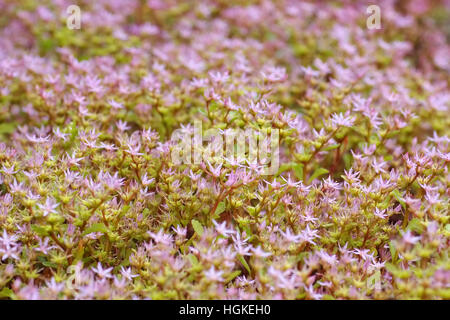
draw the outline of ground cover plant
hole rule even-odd
[[[381,16],[381,29],[368,29],[367,1],[223,0],[185,1],[165,0],[31,1],[0,0],[0,297],[6,299],[450,299],[449,220],[449,139],[450,5],[448,1],[377,1]],[[194,162],[174,160],[174,132],[193,133],[195,121],[200,122],[203,130],[216,129],[226,138],[239,128],[278,132],[279,165],[274,173],[265,175],[259,162],[211,155]],[[68,6],[80,6],[81,28],[68,28]],[[206,151],[202,143],[196,152]]]

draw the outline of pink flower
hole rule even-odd
[[[53,198],[47,197],[46,200],[45,204],[37,204],[37,205],[43,212],[43,216],[46,216],[51,213],[57,213],[57,211],[55,210],[59,205]]]
[[[50,252],[48,251],[57,247],[54,246],[49,246],[48,241],[49,243],[49,238],[45,238],[44,243],[41,238],[38,238],[39,244],[39,245],[35,250],[43,253],[47,255]]]
[[[97,267],[98,268],[92,267],[92,270],[101,278],[112,278],[111,272],[113,269],[113,267],[108,268],[104,269],[103,268],[100,262],[98,262]]]
[[[287,227],[286,232],[280,231],[281,235],[282,235],[286,242],[293,243],[298,243],[299,241],[302,237],[301,235],[296,235],[292,233],[290,228],[288,228]]]
[[[413,245],[417,243],[421,238],[421,236],[414,236],[411,231],[412,230],[409,230],[403,234],[403,241],[406,243]]]
[[[121,269],[121,273],[123,277],[131,281],[134,278],[139,276],[140,275],[132,274],[131,268],[127,268],[125,269],[122,265]]]
[[[222,276],[223,275],[223,271],[218,271],[213,267],[215,266],[211,266],[209,270],[203,272],[207,279],[214,282],[223,282],[224,280]]]
[[[112,99],[108,100],[109,105],[114,109],[117,110],[122,109],[125,107],[120,103],[119,103]]]
[[[264,258],[271,256],[272,254],[261,249],[261,246],[259,246],[256,248],[251,249],[253,250],[253,255],[257,257]]]
[[[232,229],[228,229],[226,226],[226,221],[223,222],[219,224],[214,220],[212,220],[213,223],[216,228],[216,230],[217,232],[225,237],[229,237],[231,235],[235,233],[236,232]]]
[[[18,239],[19,238],[15,235],[13,235],[9,236],[6,230],[7,229],[3,229],[3,234],[4,235],[0,236],[0,242],[3,246],[8,248],[10,247],[14,247],[16,246],[16,242]]]
[[[352,116],[345,116],[341,113],[342,114],[333,114],[331,118],[331,120],[332,124],[336,127],[350,127],[353,125],[355,118]]]
[[[387,218],[387,214],[385,214],[386,210],[380,210],[379,208],[375,208],[375,210],[374,215],[380,218],[381,219],[385,219]]]

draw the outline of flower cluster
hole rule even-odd
[[[0,251],[0,298],[16,299],[450,299],[449,218],[450,172],[449,61],[450,52],[448,23],[450,6],[448,1],[408,1],[380,0],[382,30],[366,29],[368,1],[226,0],[183,1],[169,0],[121,0],[77,1],[81,9],[81,30],[66,27],[66,8],[73,3],[69,0],[19,1],[0,0]],[[174,146],[172,133],[179,128],[190,132],[194,121],[201,121],[203,130],[216,129],[224,134],[231,129],[279,130],[279,168],[277,174],[265,175],[258,163],[232,158],[220,162],[212,155],[198,163],[175,163],[171,156]]]

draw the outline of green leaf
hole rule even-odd
[[[51,38],[43,38],[39,39],[38,43],[40,51],[40,53],[44,54],[44,55],[51,51],[55,48],[57,44],[56,41]]]
[[[447,233],[445,236],[450,236],[450,224],[446,224],[444,231]]]
[[[346,153],[345,153],[342,158],[344,162],[345,168],[350,168],[351,166],[352,160],[352,156],[350,154]]]
[[[150,211],[148,208],[145,208],[142,213],[144,217],[147,217],[149,215]]]
[[[40,236],[46,236],[48,235],[48,231],[47,228],[41,226],[35,225],[31,225],[31,230],[35,232]]]
[[[309,179],[308,183],[309,182],[310,183],[315,179],[324,174],[327,174],[329,171],[327,169],[323,168],[317,168]]]
[[[420,234],[424,231],[424,227],[421,222],[417,218],[413,218],[409,223],[407,227],[407,229],[411,230],[412,231],[416,232]]]
[[[198,220],[193,219],[191,222],[195,232],[200,236],[202,235],[204,231],[203,227],[200,222],[196,221]]]
[[[376,288],[374,287],[378,284],[379,286],[381,279],[381,274],[379,270],[377,270],[374,274],[367,279],[367,284],[369,288]]]
[[[197,258],[192,254],[189,254],[187,257],[193,266],[197,265],[199,263]]]
[[[327,151],[328,151],[336,149],[340,147],[340,144],[332,144],[334,145],[330,145],[326,147],[322,150]]]
[[[4,123],[0,124],[0,134],[11,134],[15,129],[17,125],[13,122],[6,122],[8,123]]]
[[[298,179],[303,180],[303,171],[304,165],[300,163],[297,163],[292,166],[292,167],[294,171],[295,175]]]
[[[0,298],[13,298],[14,294],[12,290],[10,288],[4,287],[0,292]]]
[[[249,215],[254,216],[255,212],[256,212],[256,208],[252,206],[248,206],[246,209],[249,214]]]
[[[102,223],[97,223],[95,224],[94,224],[85,230],[82,234],[82,236],[95,232],[99,232],[106,233],[108,232],[108,228]]]
[[[58,265],[54,263],[47,260],[45,256],[38,256],[38,259],[42,264],[43,265],[47,267],[53,268],[57,268],[58,266]]]
[[[397,251],[393,242],[391,240],[389,243],[389,247],[391,255],[392,260],[394,263],[397,259]]]
[[[216,215],[220,215],[221,213],[225,211],[226,207],[225,202],[223,201],[219,203],[216,209],[214,214]]]
[[[227,283],[231,281],[235,278],[241,274],[241,270],[237,270],[233,272],[226,278],[225,283]]]
[[[251,270],[246,260],[240,255],[238,255],[238,258],[241,263],[248,272],[250,274],[251,274]]]
[[[75,261],[79,261],[83,259],[85,248],[84,250],[84,246],[80,246],[80,247],[76,252],[75,257]],[[128,261],[127,259],[126,261]]]
[[[292,168],[293,164],[293,163],[289,162],[291,163],[285,163],[281,164],[279,170],[278,169],[277,175],[279,175],[285,171],[286,171]]]
[[[391,273],[391,274],[395,274],[398,270],[398,268],[394,265],[390,263],[386,263],[385,267],[387,271]]]
[[[406,209],[406,205],[404,200],[403,200],[401,192],[397,189],[395,189],[389,194],[393,195],[402,206],[405,211]]]

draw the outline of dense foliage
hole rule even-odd
[[[367,1],[225,0],[184,1],[166,0],[122,0],[76,1],[82,10],[81,30],[66,28],[66,8],[75,1],[0,0],[0,239],[0,296],[13,299],[450,299],[449,220],[450,37],[448,1],[381,1],[382,30],[367,30]],[[230,128],[279,129],[280,166],[276,175],[263,175],[258,164],[212,157],[199,164],[175,164],[170,154],[174,146],[171,135],[178,128],[191,132],[194,121],[201,121],[203,129],[218,128],[225,136]]]

